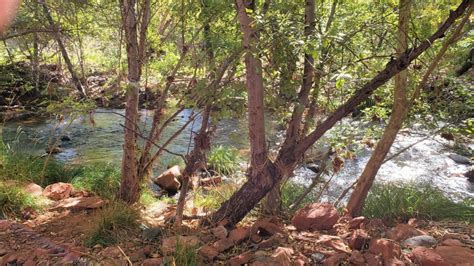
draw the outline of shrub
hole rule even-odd
[[[85,243],[87,247],[92,247],[98,244],[105,246],[111,245],[119,242],[123,237],[127,237],[127,233],[138,228],[139,212],[130,206],[122,202],[112,202],[104,208],[98,211],[97,212],[93,222],[97,226],[91,231]]]
[[[237,186],[234,184],[221,184],[223,185],[207,190],[200,188],[195,192],[194,199],[194,206],[201,207],[205,210],[214,210],[220,207],[223,202],[229,199],[232,195],[237,189]]]
[[[372,188],[365,202],[363,210],[363,215],[370,218],[376,218],[399,219],[406,220],[411,217],[422,217],[434,220],[449,219],[464,221],[471,223],[474,221],[474,209],[471,202],[455,203],[448,198],[440,191],[426,184],[407,184],[403,185],[389,184],[375,184]]]
[[[238,168],[238,153],[236,149],[225,147],[220,145],[213,148],[210,153],[208,157],[208,164],[210,169],[220,174],[224,175],[228,175],[232,174],[236,172]]]

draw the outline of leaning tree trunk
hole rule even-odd
[[[348,202],[347,209],[352,216],[357,216],[361,213],[364,202],[376,176],[398,133],[402,125],[406,115],[408,107],[407,100],[406,89],[408,81],[408,70],[403,70],[395,77],[394,92],[394,102],[390,119],[388,124],[370,159],[366,165]],[[411,0],[399,0],[399,13],[397,45],[397,56],[401,56],[408,47],[408,37],[410,14]]]
[[[314,70],[314,59],[310,53],[304,53],[304,64],[302,85],[299,93],[298,102],[296,103],[291,122],[287,130],[286,136],[286,140],[291,140],[292,143],[296,143],[301,134],[301,123],[304,111],[308,103],[308,98],[313,84]],[[267,196],[264,206],[264,213],[275,215],[281,212],[281,185],[280,181]],[[313,33],[315,25],[315,0],[306,0],[305,5],[304,24],[305,22],[304,33],[307,38]]]
[[[128,75],[127,100],[125,112],[124,138],[123,154],[121,172],[121,181],[119,193],[119,198],[124,201],[130,203],[134,203],[139,199],[140,183],[137,173],[137,165],[136,150],[137,134],[138,108],[139,90],[140,70],[140,66],[138,50],[137,23],[135,10],[136,0],[124,0],[122,3],[122,21],[125,32],[128,63]]]
[[[46,0],[40,0],[40,4],[43,6],[43,11],[50,26],[53,30],[53,33],[61,53],[70,74],[73,82],[81,97],[85,97],[86,93],[83,86],[80,81],[80,80],[75,71],[72,63],[69,56],[64,44],[62,41],[59,27],[57,27],[53,19],[50,11],[45,1]]]
[[[275,162],[267,161],[262,170],[257,173],[254,178],[250,178],[241,188],[232,195],[230,199],[223,203],[220,208],[209,217],[209,223],[213,224],[222,221],[227,221],[228,223],[235,224],[242,220],[245,216],[273,187],[278,182],[290,172],[294,167],[296,162],[301,159],[305,151],[309,148],[326,132],[334,126],[337,122],[350,113],[362,102],[366,99],[378,88],[384,84],[393,77],[408,67],[413,60],[414,60],[430,47],[438,39],[444,37],[446,32],[451,26],[466,10],[470,5],[470,0],[463,0],[455,11],[451,11],[446,21],[440,26],[436,32],[416,47],[407,50],[398,58],[388,63],[385,68],[381,71],[371,80],[354,93],[352,97],[338,108],[320,124],[307,136],[295,145],[284,145],[280,151],[278,156]]]

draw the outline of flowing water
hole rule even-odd
[[[98,109],[94,115],[94,126],[88,117],[83,117],[72,121],[66,120],[59,122],[49,119],[35,119],[26,121],[6,123],[3,127],[3,141],[34,156],[40,156],[45,153],[48,142],[62,136],[66,136],[70,139],[58,140],[63,152],[53,155],[56,159],[77,164],[103,162],[119,164],[121,160],[123,139],[123,110],[114,110]],[[456,163],[447,156],[453,153],[448,147],[453,144],[437,135],[429,138],[419,134],[422,130],[406,130],[398,136],[391,153],[417,142],[419,143],[383,165],[378,173],[377,182],[425,182],[437,187],[454,200],[460,200],[474,197],[474,187],[463,174],[472,166]],[[343,169],[332,177],[329,186],[329,190],[324,192],[322,196],[323,201],[333,200],[359,176],[370,156],[371,150],[366,147],[358,151],[354,159],[345,160]],[[244,120],[229,119],[219,122],[213,143],[215,145],[231,146],[240,150],[248,150],[247,125]],[[192,147],[191,132],[199,130],[200,122],[197,118],[172,143],[167,149],[175,153],[184,154]],[[162,139],[166,139],[185,124],[192,112],[191,110],[184,110],[166,129]],[[308,186],[315,174],[304,166],[295,170],[295,176],[292,181]],[[145,128],[145,135],[152,119],[152,112],[143,109],[140,113],[140,126]],[[176,156],[164,153],[155,172],[161,172],[166,166],[175,162]],[[268,137],[271,143],[277,142],[279,133],[270,122]],[[319,146],[323,146],[326,139],[322,139]],[[326,181],[331,177],[325,176]],[[357,123],[351,126],[360,126]],[[327,133],[332,134],[333,130]]]

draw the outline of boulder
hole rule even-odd
[[[33,196],[37,197],[42,196],[43,192],[43,188],[37,184],[33,183],[29,183],[24,187],[24,191],[32,196]]]
[[[361,230],[362,229],[365,229],[369,231],[374,231],[378,232],[387,230],[385,225],[381,219],[372,219],[360,225]]]
[[[328,230],[332,229],[339,219],[339,215],[336,208],[332,205],[328,203],[315,203],[306,206],[296,212],[292,220],[292,224],[296,227],[297,230]]]
[[[172,253],[175,251],[177,243],[178,243],[182,246],[186,247],[190,247],[197,246],[200,242],[197,236],[172,236],[167,238],[162,239],[162,243],[160,248],[161,252],[163,255],[167,255]]]
[[[180,171],[179,166],[175,165],[167,170],[157,177],[153,179],[153,182],[157,184],[159,186],[167,191],[171,192],[175,192],[179,190],[181,184],[179,181],[179,177],[181,176],[181,172]]]
[[[45,188],[43,192],[43,196],[47,197],[53,200],[61,200],[67,198],[69,198],[73,189],[73,188],[72,184],[59,182],[60,183],[55,183],[50,185]]]
[[[417,229],[407,224],[398,224],[398,225],[387,232],[387,238],[392,239],[399,242],[411,237],[416,236],[423,235],[424,233]]]
[[[455,153],[448,155],[448,157],[458,164],[462,164],[469,165],[471,164],[471,160],[468,158],[464,156],[457,154],[453,154]]]
[[[418,236],[410,237],[403,242],[404,245],[411,248],[415,248],[421,246],[428,247],[432,247],[436,245],[437,244],[437,240],[433,237],[428,235],[420,235]]]

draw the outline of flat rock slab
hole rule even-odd
[[[68,198],[60,201],[57,206],[56,206],[52,209],[69,209],[77,211],[88,209],[95,209],[100,208],[105,205],[105,201],[99,197],[86,197]]]

